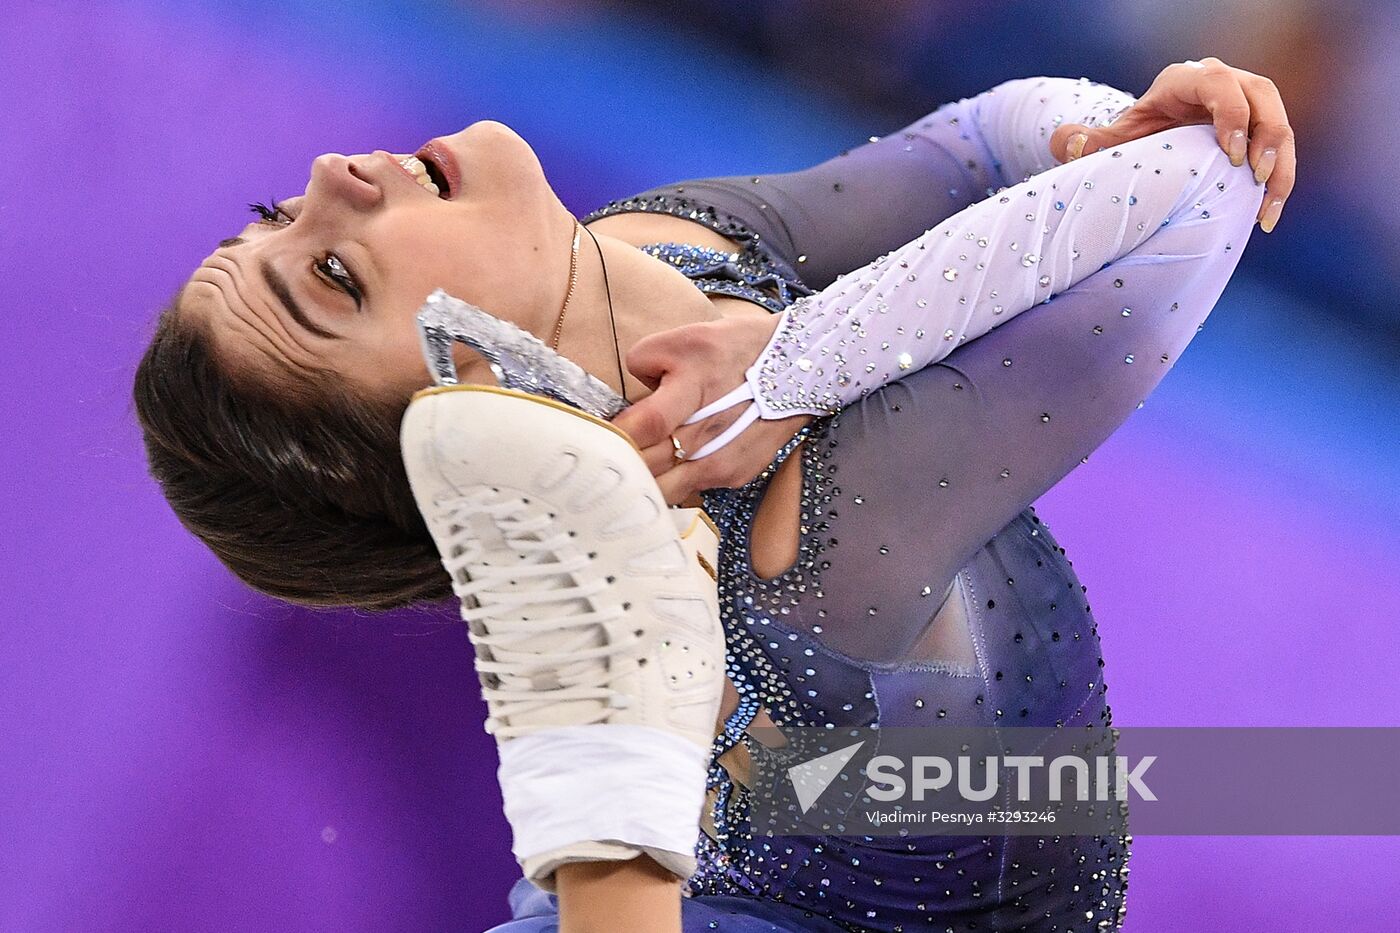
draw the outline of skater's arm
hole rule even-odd
[[[620,930],[654,931],[658,933],[681,933],[681,881],[645,855],[625,861],[567,863],[555,871],[560,913],[560,933],[615,933]]]

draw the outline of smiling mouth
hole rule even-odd
[[[417,155],[413,155],[400,160],[400,164],[414,179],[422,187],[430,193],[444,200],[451,200],[452,192],[445,173],[429,153],[424,152]]]

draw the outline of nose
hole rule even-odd
[[[369,210],[378,205],[383,198],[383,192],[364,169],[357,166],[351,158],[337,153],[329,153],[317,157],[312,164],[311,175],[307,190],[308,205],[317,201],[343,203],[357,210]]]

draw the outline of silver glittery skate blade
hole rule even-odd
[[[430,374],[437,385],[457,385],[458,378],[451,350],[453,341],[464,343],[487,360],[500,386],[552,398],[580,409],[599,418],[610,419],[628,405],[620,395],[572,361],[556,353],[535,336],[437,288],[416,314],[421,344]]]

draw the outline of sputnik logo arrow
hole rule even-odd
[[[837,777],[865,742],[861,741],[842,749],[824,755],[788,769],[788,774],[804,816],[812,808],[820,797]]]

